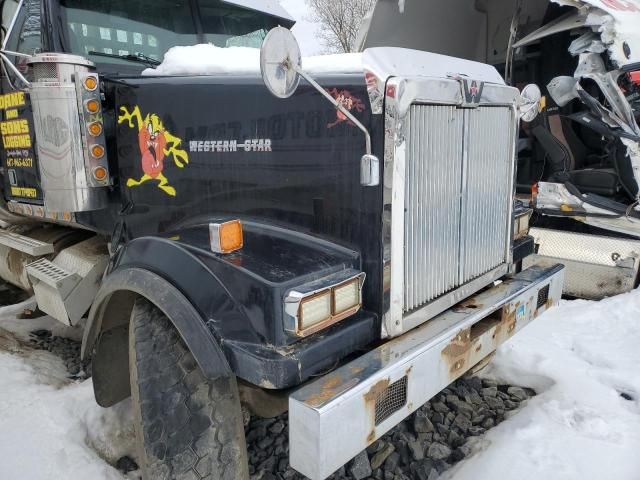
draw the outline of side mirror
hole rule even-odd
[[[577,78],[566,76],[560,76],[551,80],[547,87],[550,94],[556,104],[561,107],[566,105],[574,99],[579,98],[578,89],[578,84],[579,82]]]
[[[269,32],[265,38],[261,50],[260,61],[262,78],[267,88],[274,96],[284,99],[291,97],[297,91],[301,76],[309,83],[364,133],[366,141],[366,153],[361,160],[361,186],[378,186],[380,181],[379,159],[372,154],[371,137],[367,129],[355,116],[311,77],[302,70],[300,47],[291,31],[283,27],[276,27]]]
[[[284,99],[291,97],[298,87],[300,79],[301,63],[301,54],[299,46],[294,36],[287,28],[278,27],[271,30],[265,38],[261,48],[260,63],[262,78],[266,86],[274,96]]]
[[[521,95],[521,99],[519,107],[520,117],[524,122],[531,122],[536,118],[539,112],[538,108],[542,95],[539,87],[534,84],[530,84],[523,88]]]

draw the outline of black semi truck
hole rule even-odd
[[[515,155],[518,124],[538,107],[535,87],[522,92],[507,85],[493,66],[398,47],[365,50],[352,67],[314,73],[301,67],[299,49],[287,29],[295,23],[280,6],[269,1],[213,0],[132,1],[116,0],[5,0],[2,4],[3,31],[1,116],[3,193],[0,211],[0,277],[34,294],[40,309],[67,325],[84,325],[83,358],[91,358],[96,401],[105,408],[132,396],[140,462],[146,479],[248,478],[243,421],[248,415],[270,417],[289,411],[290,465],[313,480],[325,478],[459,377],[490,356],[495,349],[559,300],[563,282],[563,266],[518,268],[534,246],[527,232],[530,212],[514,204]],[[153,74],[166,52],[175,45],[210,44],[224,48],[260,46],[264,42],[255,72]]]

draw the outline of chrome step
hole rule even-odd
[[[82,278],[78,274],[67,271],[49,260],[43,258],[27,265],[26,269],[29,276],[57,290],[62,291],[71,292]]]
[[[95,236],[62,250],[52,261],[42,258],[27,265],[26,270],[40,309],[66,325],[75,325],[89,309],[98,290],[109,259],[106,243],[101,237]]]
[[[43,242],[29,237],[6,231],[0,231],[0,244],[10,248],[27,254],[35,257],[54,253],[54,244]]]
[[[523,269],[535,265],[546,265],[561,263],[566,266],[564,293],[575,297],[596,300],[634,290],[640,271],[640,240],[617,238],[591,234],[562,231],[543,228],[531,228],[529,233],[535,240],[537,253],[528,257],[523,260]]]

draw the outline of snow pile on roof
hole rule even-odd
[[[96,404],[90,379],[81,383],[68,381],[65,367],[59,358],[45,351],[33,351],[25,341],[29,331],[41,328],[53,329],[59,335],[65,327],[49,317],[32,320],[15,320],[12,307],[0,309],[0,459],[0,479],[56,480],[71,479],[122,480],[123,475],[106,462],[114,463],[124,455],[132,456],[134,449],[134,437],[129,400],[109,409],[103,409]],[[77,332],[71,331],[71,337],[77,337]],[[18,332],[11,335],[8,330]]]
[[[637,368],[640,363],[640,290],[597,303],[584,301],[565,302],[559,307],[545,314],[516,336],[499,351],[488,375],[507,383],[532,387],[539,393],[520,411],[491,431],[475,446],[476,453],[448,473],[444,478],[459,480],[503,478],[563,480],[586,479],[636,479],[640,470],[640,375]]]
[[[260,75],[260,49],[241,47],[222,48],[211,44],[197,44],[199,45],[173,47],[166,52],[163,62],[156,67],[144,70],[141,74],[149,76],[212,75],[226,74],[249,75]],[[314,74],[327,73],[345,73],[362,72],[362,54],[338,54],[334,55],[307,57],[303,59],[303,68],[310,73]]]
[[[364,68],[362,60],[364,56],[360,53],[349,53],[347,54],[338,54],[304,57],[302,61],[302,66],[305,72],[312,74],[339,73],[362,73]]]

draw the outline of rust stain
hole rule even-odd
[[[367,440],[367,445],[369,445],[375,441],[376,440],[375,429],[373,429],[369,434],[367,437],[366,442]]]
[[[374,384],[368,392],[364,394],[364,399],[367,404],[371,403],[375,404],[376,398],[386,390],[389,386],[390,382],[389,378],[381,380]]]
[[[365,406],[372,429],[366,439],[367,444],[371,444],[376,439],[375,424],[375,404],[378,397],[386,391],[390,384],[390,378],[386,378],[375,383],[363,397],[365,402]]]
[[[476,300],[471,299],[473,300],[468,300],[461,302],[453,307],[452,310],[456,312],[463,312],[466,310],[471,310],[480,309],[484,308],[484,304],[478,303],[474,301]]]
[[[472,342],[471,339],[471,329],[465,329],[457,334],[447,346],[443,349],[442,354],[444,360],[448,368],[451,379],[457,378],[462,372],[463,367],[468,364],[470,359]]]
[[[305,401],[305,403],[311,406],[317,406],[321,405],[332,398],[338,393],[337,389],[342,386],[342,379],[340,375],[333,375],[323,381],[318,392],[308,397]]]
[[[363,372],[364,370],[364,368],[362,367],[352,367],[351,370],[351,374],[353,375],[357,375]]]
[[[516,313],[521,303],[517,302],[516,304],[503,307],[472,326],[471,328],[459,332],[442,351],[442,357],[448,369],[450,379],[454,380],[459,377],[467,370],[482,361],[483,350],[492,352],[502,343],[514,335],[516,328]],[[484,339],[488,344],[483,345],[480,339]]]

